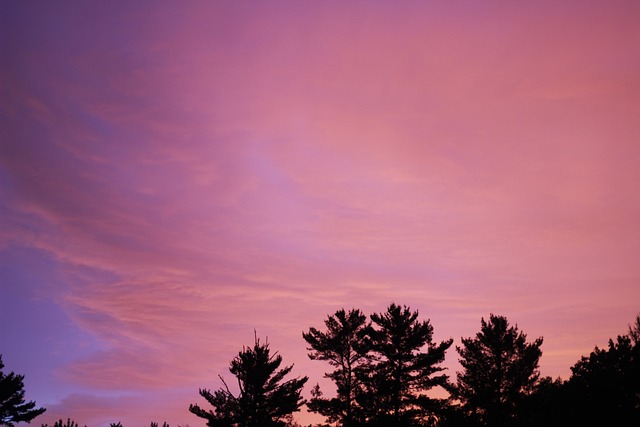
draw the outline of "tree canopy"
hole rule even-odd
[[[307,405],[312,412],[317,412],[325,416],[329,422],[338,422],[345,427],[350,427],[356,425],[356,421],[362,417],[362,409],[357,404],[356,400],[362,387],[361,376],[362,367],[368,359],[368,342],[367,337],[370,327],[367,316],[357,309],[353,309],[347,312],[342,308],[325,320],[326,332],[310,327],[309,332],[303,333],[303,337],[308,344],[309,359],[326,361],[335,369],[324,376],[334,381],[337,389],[336,398],[323,398],[319,387],[314,389],[313,396]]]
[[[261,344],[256,337],[253,347],[245,348],[231,361],[229,370],[237,379],[240,394],[234,395],[222,377],[223,387],[213,392],[207,389],[200,389],[199,393],[213,406],[214,410],[205,410],[196,404],[190,405],[189,411],[198,416],[207,420],[207,425],[211,427],[233,426],[242,427],[277,427],[285,425],[284,419],[293,412],[297,411],[304,402],[301,396],[302,389],[309,377],[296,378],[284,381],[284,378],[291,372],[293,365],[279,369],[282,362],[282,357],[276,353],[271,354],[268,342]]]
[[[391,303],[385,311],[368,316],[358,309],[341,309],[325,318],[323,330],[312,327],[302,333],[310,359],[327,362],[331,368],[324,376],[334,382],[336,394],[325,397],[318,384],[310,391],[311,399],[305,403],[301,392],[309,377],[286,378],[292,373],[293,365],[282,367],[283,358],[255,336],[253,347],[245,347],[231,360],[229,369],[238,382],[230,387],[221,375],[222,387],[214,391],[199,389],[200,394],[211,406],[210,410],[191,403],[189,411],[207,422],[208,427],[301,427],[292,416],[306,403],[309,410],[325,417],[326,423],[314,427],[415,427],[419,426],[442,427],[564,427],[568,425],[634,427],[640,426],[640,313],[636,317],[626,333],[609,340],[607,347],[598,347],[575,363],[569,380],[540,377],[539,364],[543,339],[527,340],[527,336],[503,316],[491,314],[488,320],[481,319],[480,331],[474,336],[461,339],[461,345],[456,347],[461,368],[452,383],[441,364],[453,340],[434,342],[431,320],[421,320],[417,310]],[[46,411],[31,401],[25,403],[24,376],[3,372],[4,365],[0,354],[0,424],[12,427],[17,423],[29,421]],[[449,398],[434,398],[430,390],[438,386],[449,392]],[[79,427],[75,421],[59,419],[52,427]],[[123,427],[119,421],[110,426]]]
[[[334,398],[324,398],[318,386],[314,388],[308,406],[310,410],[324,415],[329,422],[345,426],[412,426],[428,422],[440,408],[442,401],[427,397],[426,392],[435,386],[446,385],[448,377],[440,372],[444,370],[440,365],[452,343],[451,339],[438,344],[433,342],[433,328],[428,320],[418,320],[419,312],[392,303],[385,312],[370,315],[371,322],[360,310],[339,310],[325,321],[326,333],[313,328],[302,335],[309,345],[309,358],[326,361],[336,369],[324,375],[334,381],[337,391]]]
[[[572,375],[566,386],[566,392],[568,396],[568,410],[576,422],[585,425],[614,425],[622,427],[640,425],[640,315],[635,318],[635,323],[629,327],[628,334],[617,336],[616,340],[610,339],[607,348],[596,347],[588,356],[583,356],[571,369]]]
[[[0,354],[0,425],[12,426],[16,423],[21,422],[29,422],[46,411],[46,408],[35,408],[37,404],[33,401],[25,402],[24,375],[16,375],[13,371],[5,375],[3,371],[4,365],[2,358]]]
[[[513,424],[518,414],[519,406],[525,395],[532,392],[539,377],[538,364],[542,353],[540,349],[543,339],[539,338],[529,343],[525,334],[519,331],[517,326],[510,326],[506,317],[490,314],[489,321],[481,320],[481,330],[472,338],[462,338],[462,347],[456,347],[463,370],[457,374],[457,384],[451,388],[453,396],[459,399],[466,414],[474,421],[482,425],[499,427]]]
[[[448,376],[440,373],[445,369],[439,365],[444,361],[446,351],[452,344],[452,339],[437,343],[433,343],[433,327],[428,320],[419,320],[419,311],[413,311],[408,307],[391,303],[385,312],[371,314],[373,326],[370,333],[372,359],[368,372],[369,404],[373,409],[369,422],[373,425],[386,425],[409,426],[428,421],[438,409],[438,400],[427,397],[426,392],[437,385],[443,386],[447,384]]]
[[[64,423],[62,419],[58,419],[60,420],[54,422],[53,427],[79,427],[78,423],[70,418],[66,418],[68,419]],[[49,427],[49,425],[47,424],[42,424],[42,426],[40,427]],[[120,427],[122,426],[120,423]],[[87,427],[86,425],[83,427]],[[165,426],[168,427],[170,426]]]

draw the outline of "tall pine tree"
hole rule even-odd
[[[207,426],[212,427],[232,426],[237,427],[282,427],[286,425],[285,419],[294,412],[298,411],[303,402],[301,395],[302,389],[309,377],[297,378],[284,381],[285,377],[291,372],[293,365],[279,369],[283,358],[277,354],[271,354],[268,343],[262,344],[256,339],[253,348],[244,348],[231,362],[230,371],[237,379],[240,394],[234,395],[221,376],[224,387],[212,393],[206,389],[200,389],[200,393],[214,409],[206,411],[196,404],[190,405],[189,411],[198,416],[207,420]]]
[[[540,348],[543,339],[539,338],[528,344],[526,335],[518,330],[517,326],[510,327],[506,317],[491,314],[488,322],[481,319],[481,329],[474,338],[462,338],[462,347],[456,348],[460,356],[460,360],[463,370],[457,374],[457,385],[451,388],[453,396],[461,401],[463,409],[473,420],[481,425],[496,427],[508,426],[515,423],[518,410],[524,396],[531,392],[539,376],[538,365],[541,354]]]
[[[324,375],[336,384],[337,392],[335,398],[324,398],[318,386],[314,391],[313,396],[307,405],[310,410],[325,416],[330,423],[337,422],[342,426],[347,427],[355,426],[357,422],[362,416],[361,408],[355,402],[361,387],[359,372],[367,358],[368,347],[366,338],[370,326],[365,315],[359,309],[353,309],[347,312],[343,308],[325,319],[326,333],[312,327],[307,333],[303,333],[303,337],[308,344],[309,356],[312,360],[320,360],[327,361],[335,370]]]
[[[427,396],[426,392],[437,385],[445,386],[449,378],[441,372],[446,368],[440,366],[444,359],[446,350],[452,345],[452,339],[437,343],[433,343],[433,328],[429,321],[420,321],[418,311],[413,311],[407,306],[400,306],[392,303],[384,313],[370,315],[374,328],[370,333],[372,361],[368,371],[367,382],[369,391],[367,395],[369,408],[376,408],[369,416],[368,425],[385,426],[406,426],[421,425],[433,418],[434,413],[438,411],[440,402]]]

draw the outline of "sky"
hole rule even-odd
[[[572,364],[626,329],[640,309],[640,3],[630,1],[406,2],[40,1],[0,1],[0,351],[7,371],[25,374],[26,398],[48,408],[35,425],[70,417],[90,427],[121,421],[125,427],[140,427],[155,421],[198,427],[206,423],[186,410],[191,402],[206,406],[197,389],[220,387],[219,374],[230,380],[229,361],[258,335],[294,367],[292,375],[310,377],[304,396],[318,382],[329,393],[328,364],[309,360],[302,333],[341,308],[358,308],[369,314],[382,311],[392,302],[407,305],[433,324],[436,341],[474,336],[490,313],[504,315],[532,340],[543,336],[541,374],[568,379]],[[444,363],[452,377],[459,367],[453,346]],[[301,422],[316,419],[302,413]]]

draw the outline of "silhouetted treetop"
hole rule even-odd
[[[445,386],[448,379],[447,375],[440,373],[446,369],[439,365],[444,361],[446,351],[452,344],[452,339],[437,343],[433,343],[433,328],[429,320],[421,321],[417,310],[413,312],[408,306],[401,306],[391,303],[385,312],[371,314],[373,327],[370,331],[371,361],[366,372],[365,384],[367,391],[361,403],[369,409],[368,422],[372,425],[385,425],[410,426],[429,422],[439,410],[442,403],[437,399],[431,399],[425,393],[436,385]]]
[[[304,402],[301,396],[302,387],[307,382],[308,377],[285,380],[284,378],[291,372],[293,365],[279,369],[283,358],[277,354],[271,354],[268,343],[261,344],[256,337],[253,348],[243,348],[231,362],[230,371],[237,379],[240,393],[236,396],[232,393],[222,377],[220,377],[224,387],[211,393],[208,389],[200,389],[200,394],[213,406],[214,410],[205,410],[196,404],[190,405],[189,411],[198,416],[207,420],[207,425],[211,427],[222,426],[255,427],[273,427],[286,425],[285,419],[293,412],[297,411]]]
[[[312,398],[307,404],[310,411],[319,413],[327,417],[329,422],[339,422],[341,426],[350,427],[355,425],[357,419],[361,418],[361,409],[357,404],[356,399],[362,388],[360,371],[368,356],[368,342],[367,337],[370,327],[366,316],[359,309],[353,309],[347,312],[342,308],[333,315],[328,316],[325,321],[326,333],[311,326],[309,332],[303,333],[303,337],[308,344],[309,359],[326,361],[335,369],[324,376],[332,379],[337,386],[337,396],[333,398],[324,398],[317,384],[312,393]]]
[[[6,375],[3,372],[4,365],[2,361],[2,357],[0,354],[0,425],[12,426],[16,423],[21,422],[29,422],[47,410],[44,408],[39,408],[35,409],[36,403],[32,401],[25,403],[24,376],[22,375],[16,375],[13,371]]]
[[[78,427],[78,423],[73,420],[69,418],[68,417],[65,423],[62,419],[57,420],[59,421],[54,422],[53,427]],[[42,427],[49,427],[48,424],[42,424]],[[86,425],[83,427],[87,427]]]
[[[610,339],[607,348],[602,349],[596,346],[589,356],[583,357],[571,369],[572,375],[567,385],[567,393],[570,397],[570,410],[574,420],[583,425],[614,425],[622,427],[640,426],[640,343],[638,339],[640,332],[640,315],[638,315],[626,335],[617,336],[616,340]]]
[[[456,348],[460,356],[460,360],[463,370],[457,374],[457,384],[451,388],[453,396],[460,400],[467,415],[482,425],[499,427],[513,424],[518,414],[519,405],[525,395],[532,391],[539,377],[538,364],[542,353],[540,349],[543,339],[539,338],[529,343],[526,339],[526,335],[518,330],[517,326],[510,326],[506,317],[491,314],[488,322],[483,318],[481,322],[481,329],[474,338],[462,338],[462,346]]]

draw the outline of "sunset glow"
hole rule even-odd
[[[198,388],[219,388],[218,373],[229,379],[228,361],[257,335],[267,339],[297,376],[310,376],[305,393],[318,382],[329,387],[323,362],[309,360],[302,333],[342,307],[377,313],[393,301],[410,306],[433,323],[436,341],[472,336],[491,312],[505,316],[531,338],[544,337],[541,374],[566,378],[577,359],[624,331],[640,310],[640,1],[517,2],[247,2],[7,1],[0,3],[0,349],[6,368],[25,375],[26,398],[48,409],[34,425],[69,417],[89,427],[121,421],[125,427],[140,427],[154,421],[205,426],[186,409],[199,400]],[[452,377],[459,366],[453,346],[444,361]],[[317,419],[301,413],[300,422]]]

